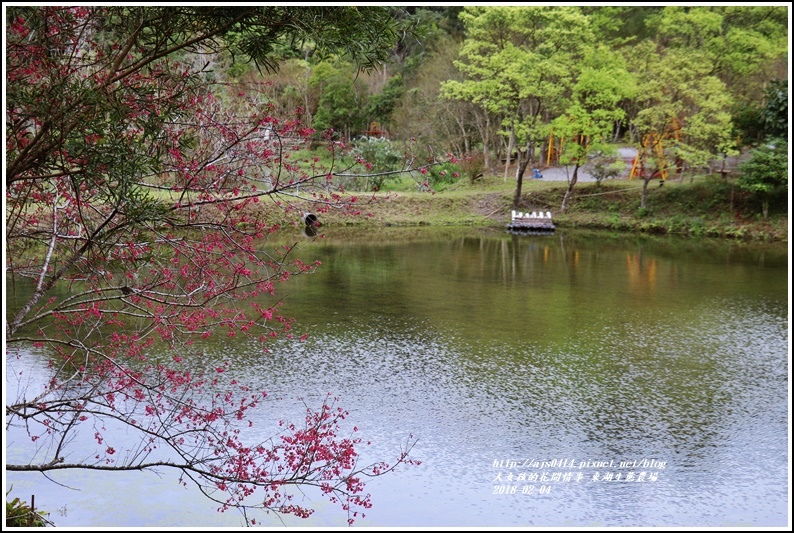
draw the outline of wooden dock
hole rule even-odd
[[[529,235],[549,235],[554,234],[556,229],[550,212],[535,212],[529,213],[517,212],[513,209],[511,220],[507,225],[507,231],[512,234]]]

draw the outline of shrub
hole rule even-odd
[[[460,170],[456,164],[450,162],[446,162],[441,164],[428,167],[427,177],[431,186],[436,187],[442,184],[447,184],[456,183],[460,176]]]
[[[603,180],[608,179],[613,179],[618,177],[625,171],[626,167],[625,163],[616,157],[607,155],[602,152],[600,152],[585,165],[585,169],[592,177],[596,179],[597,185],[600,187]]]
[[[694,218],[690,223],[689,233],[694,236],[700,236],[704,235],[705,231],[705,225],[704,221],[700,218]]]
[[[11,501],[6,501],[6,527],[45,527],[48,521],[44,517],[47,513],[38,512],[25,502],[16,497]],[[7,498],[12,488],[9,488],[6,494]]]
[[[756,195],[761,199],[762,207],[762,215],[765,220],[768,216],[770,199],[776,194],[788,195],[788,143],[783,139],[773,139],[767,144],[752,151],[750,160],[742,164],[739,169],[741,173],[736,183],[740,188]]]
[[[686,221],[683,216],[679,214],[674,214],[667,222],[668,233],[676,234],[685,233],[687,225]]]
[[[367,174],[375,174],[400,170],[403,159],[403,154],[394,148],[388,138],[380,137],[374,137],[364,136],[355,141],[355,145],[350,155],[365,165]],[[399,176],[399,174],[391,174],[393,175],[371,176],[366,179],[367,184],[366,188],[378,189],[382,188],[385,181]],[[355,183],[359,188],[365,184]]]
[[[463,176],[465,176],[469,181],[472,184],[484,175],[485,167],[483,155],[480,153],[465,155],[459,162],[458,165]]]

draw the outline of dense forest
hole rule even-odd
[[[393,7],[393,15],[406,30],[384,64],[363,73],[342,57],[316,57],[285,46],[278,70],[262,75],[251,63],[219,61],[214,75],[248,90],[255,90],[286,114],[299,107],[305,123],[320,131],[332,128],[348,141],[366,135],[387,135],[393,143],[415,139],[427,149],[461,155],[481,150],[488,168],[494,168],[507,154],[547,159],[551,139],[553,158],[560,150],[559,141],[583,136],[638,144],[673,138],[684,164],[698,167],[719,154],[759,143],[766,134],[786,134],[784,108],[788,74],[788,8],[781,6],[723,6],[465,7]]]
[[[518,205],[526,168],[565,164],[575,167],[562,212],[577,181],[577,170],[590,161],[588,171],[601,177],[628,176],[649,180],[690,172],[711,172],[719,162],[754,148],[761,150],[759,158],[780,162],[787,153],[788,109],[788,6],[402,6],[358,11],[361,20],[371,16],[370,24],[342,27],[356,45],[331,49],[324,46],[342,37],[318,33],[297,40],[293,34],[272,32],[263,39],[249,39],[232,31],[224,36],[224,46],[180,49],[168,56],[174,65],[197,72],[202,90],[213,93],[214,105],[228,114],[262,112],[312,128],[310,137],[295,131],[280,136],[284,147],[296,148],[306,140],[316,149],[332,138],[338,143],[335,182],[348,190],[381,190],[404,169],[430,163],[425,190],[462,175],[472,180],[486,173],[499,173],[516,180],[514,204]],[[756,171],[741,186],[765,194],[785,184],[776,165],[772,177]],[[640,155],[628,169],[616,154],[620,144],[635,147]],[[313,13],[295,9],[289,24],[299,29]],[[367,169],[344,174],[354,161],[366,161]]]
[[[341,56],[319,57],[297,47],[284,46],[278,67],[265,75],[249,63],[219,60],[216,76],[243,90],[255,92],[286,116],[297,110],[301,120],[319,132],[333,130],[336,138],[353,144],[355,152],[383,172],[405,168],[405,160],[434,161],[449,153],[464,165],[435,168],[431,175],[430,186],[462,173],[473,179],[485,172],[502,172],[516,181],[514,204],[518,206],[527,167],[566,164],[576,168],[560,210],[564,211],[581,167],[593,159],[601,176],[630,175],[648,181],[688,172],[710,172],[720,161],[764,144],[767,138],[787,136],[788,10],[783,6],[602,6],[584,7],[562,6],[391,7],[391,13],[403,33],[384,63],[365,71]],[[786,183],[777,169],[775,176],[747,175],[745,188],[765,194]],[[641,154],[631,169],[615,155],[617,142],[636,147]],[[350,188],[381,187],[387,178],[345,183]],[[782,161],[788,145],[778,141],[775,155],[759,154]]]

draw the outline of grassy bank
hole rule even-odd
[[[788,241],[788,198],[782,196],[772,200],[768,219],[762,219],[760,200],[734,187],[733,183],[717,177],[704,176],[682,181],[666,181],[662,187],[657,180],[649,184],[646,209],[641,208],[642,181],[636,180],[609,180],[599,185],[594,182],[578,183],[565,214],[559,211],[567,185],[564,181],[525,180],[520,209],[551,211],[558,228],[573,227],[656,234],[667,234],[775,241]],[[398,226],[437,225],[458,225],[503,227],[509,220],[515,186],[513,180],[504,181],[501,176],[479,179],[473,184],[462,181],[434,193],[399,190],[372,195],[358,194],[362,215],[350,217],[331,212],[321,215],[324,225]]]

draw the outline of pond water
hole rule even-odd
[[[788,525],[789,309],[788,251],[785,246],[559,231],[553,236],[513,236],[497,231],[463,228],[382,229],[368,234],[329,228],[325,239],[301,240],[298,252],[305,261],[321,260],[323,266],[314,274],[297,277],[283,286],[284,314],[296,317],[296,333],[310,333],[306,342],[278,341],[269,355],[244,341],[211,345],[207,358],[233,361],[233,373],[268,391],[273,400],[261,412],[261,424],[302,412],[299,398],[318,407],[329,391],[337,396],[364,438],[373,444],[363,450],[362,462],[393,458],[410,434],[419,439],[411,455],[422,462],[368,482],[374,506],[355,525],[377,527],[784,526]],[[7,482],[21,498],[35,493],[37,507],[49,510],[58,526],[240,526],[239,515],[217,513],[215,506],[176,484],[175,478],[145,473],[105,475],[81,472],[51,476],[63,486],[31,474],[7,473]],[[309,520],[285,519],[289,526],[345,526],[345,514],[315,498],[316,513]],[[41,364],[42,355],[30,352],[29,370]]]

